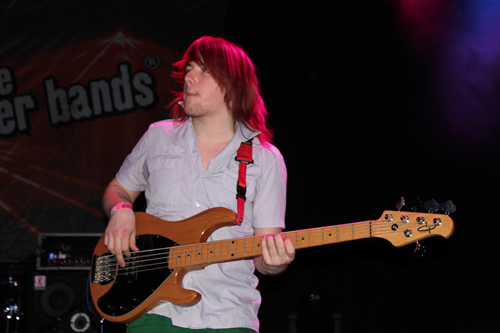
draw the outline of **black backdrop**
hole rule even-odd
[[[165,49],[172,59],[197,37],[204,34],[220,34],[238,43],[247,50],[259,69],[263,95],[270,111],[270,123],[276,133],[275,142],[285,157],[289,173],[287,223],[290,230],[378,218],[384,209],[394,209],[398,198],[445,201],[452,200],[458,207],[453,215],[457,228],[450,239],[433,238],[423,241],[428,252],[419,261],[412,256],[413,246],[394,248],[384,240],[368,240],[303,250],[285,275],[278,277],[262,277],[260,287],[264,297],[261,315],[262,332],[327,331],[344,332],[491,331],[493,327],[493,306],[486,304],[498,294],[493,267],[498,263],[495,235],[498,230],[495,214],[497,204],[498,166],[498,70],[490,53],[483,52],[478,41],[485,39],[484,45],[498,45],[498,37],[484,35],[472,44],[459,37],[459,33],[473,34],[480,10],[473,11],[466,1],[424,1],[420,2],[371,0],[325,2],[207,1],[140,1],[75,2],[57,1],[11,1],[2,3],[0,65],[16,63],[17,59],[36,59],[37,55],[111,34],[118,28]],[[94,160],[89,167],[107,166],[102,173],[91,173],[95,191],[89,191],[86,206],[63,210],[55,200],[53,211],[48,207],[38,219],[33,216],[33,207],[18,208],[15,215],[5,204],[15,189],[7,176],[0,194],[2,205],[2,259],[6,264],[21,262],[36,255],[36,238],[27,226],[33,226],[40,232],[102,232],[106,221],[98,213],[100,192],[148,122],[165,115],[159,103],[140,124],[129,124],[120,137],[104,143],[104,149],[121,145],[113,156],[100,153],[93,155],[94,144],[79,154]],[[29,134],[21,133],[2,138],[2,147],[16,146],[20,140],[29,141]],[[85,130],[99,130],[103,119],[93,119],[83,125]],[[63,161],[59,173],[70,173]],[[48,126],[49,133],[62,131]]]

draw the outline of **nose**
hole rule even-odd
[[[194,77],[193,79],[192,71],[190,71],[186,73],[184,77],[184,81],[187,86],[191,86],[194,82]]]

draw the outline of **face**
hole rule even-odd
[[[184,109],[186,114],[191,117],[199,117],[203,116],[216,115],[222,112],[228,112],[227,107],[224,101],[224,94],[222,90],[210,73],[195,62],[189,62],[186,67],[186,73],[184,79]]]

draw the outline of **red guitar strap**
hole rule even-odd
[[[235,159],[239,162],[239,171],[237,187],[237,202],[238,208],[237,219],[237,223],[239,224],[243,223],[244,207],[246,199],[246,177],[247,165],[253,163],[252,154],[252,140],[241,143],[240,147],[237,152],[237,155]]]

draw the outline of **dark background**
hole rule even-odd
[[[500,102],[498,65],[500,38],[494,35],[495,24],[480,25],[500,15],[500,8],[464,1],[406,1],[362,0],[285,2],[281,1],[208,1],[114,1],[81,3],[78,16],[65,1],[48,1],[50,16],[38,15],[31,10],[7,10],[11,8],[28,8],[29,1],[5,2],[0,19],[4,28],[0,34],[6,43],[13,38],[4,27],[18,27],[20,17],[27,18],[26,31],[16,35],[36,42],[39,51],[105,34],[123,25],[130,33],[181,52],[197,37],[206,34],[222,35],[244,47],[258,68],[263,96],[270,112],[270,124],[275,131],[275,143],[284,155],[289,172],[287,230],[293,230],[379,218],[384,210],[394,209],[398,198],[444,201],[452,200],[458,208],[452,215],[457,229],[449,239],[431,238],[421,242],[428,250],[422,259],[412,256],[413,245],[397,249],[382,239],[365,240],[299,251],[287,273],[278,277],[262,277],[260,287],[264,298],[260,315],[262,332],[360,332],[488,332],[496,329],[494,305],[498,295],[497,276],[494,268],[498,263],[496,235],[499,229],[496,215],[499,156],[498,139]],[[79,27],[69,40],[35,38],[69,26]],[[24,56],[30,51],[18,48],[0,56],[4,59]]]

